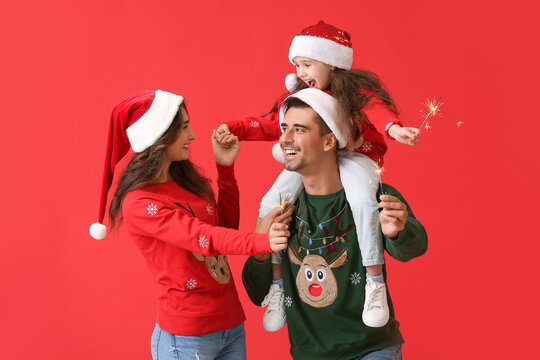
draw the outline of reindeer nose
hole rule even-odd
[[[321,295],[322,291],[322,286],[318,284],[313,284],[309,286],[309,291],[311,295],[317,297]]]

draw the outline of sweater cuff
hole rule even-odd
[[[230,165],[223,165],[216,163],[217,171],[218,173],[218,177],[226,177],[224,178],[233,177],[234,179],[234,164]]]
[[[268,234],[264,234],[254,233],[253,251],[254,251],[253,255],[263,254],[272,252],[270,245],[269,239],[269,235]]]
[[[396,140],[390,136],[389,131],[389,130],[392,125],[398,125],[402,127],[403,126],[401,122],[397,120],[393,119],[395,120],[389,121],[385,128],[385,133],[384,131],[385,138],[392,140]]]
[[[391,238],[383,234],[383,235],[387,240],[392,241],[394,245],[399,245],[404,242],[407,238],[408,237],[407,232],[408,226],[406,225],[404,229],[399,232],[396,238]]]

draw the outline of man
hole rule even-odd
[[[338,166],[338,140],[328,125],[337,130],[336,104],[331,96],[316,89],[305,89],[289,96],[282,106],[282,135],[279,142],[285,157],[285,168],[301,175],[304,188],[295,204],[296,208],[289,228],[290,234],[287,251],[282,252],[282,265],[284,288],[284,299],[292,357],[299,360],[336,359],[344,360],[357,359],[401,359],[401,346],[403,339],[399,331],[390,296],[386,292],[390,316],[387,325],[378,328],[366,326],[362,320],[362,306],[365,301],[366,270],[363,266],[354,223],[340,178]],[[394,188],[385,185],[383,191],[387,194],[381,196],[381,211],[379,217],[385,248],[392,257],[400,261],[407,261],[424,253],[427,248],[427,235],[422,225],[417,221],[404,200]],[[258,306],[268,291],[272,277],[269,255],[248,258],[243,271],[243,281],[251,300]],[[271,223],[272,219],[264,218],[264,222]],[[386,271],[383,265],[383,274],[386,279]]]

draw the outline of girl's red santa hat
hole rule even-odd
[[[127,98],[114,108],[111,116],[105,161],[99,210],[98,221],[90,226],[90,234],[94,239],[99,240],[104,239],[108,231],[103,223],[107,201],[107,194],[111,185],[116,164],[126,155],[130,147],[137,153],[142,152],[151,146],[167,131],[183,102],[184,97],[160,90],[145,90],[136,93]]]
[[[353,52],[350,34],[347,32],[325,22],[321,20],[319,22],[304,29],[293,38],[290,48],[289,55],[290,62],[294,65],[293,59],[298,56],[307,57],[344,70],[350,70],[353,62]],[[298,78],[292,73],[287,76],[285,81],[288,90],[292,91],[296,85]]]

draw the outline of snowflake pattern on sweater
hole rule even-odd
[[[188,290],[191,290],[197,286],[197,281],[194,279],[189,278],[191,279],[187,280],[186,285],[185,285]]]
[[[199,246],[203,248],[207,248],[209,243],[207,238],[203,236],[201,236],[198,240]]]
[[[155,203],[150,203],[147,208],[146,211],[147,209],[148,214],[152,216],[156,215],[158,210],[157,205],[153,204]]]

